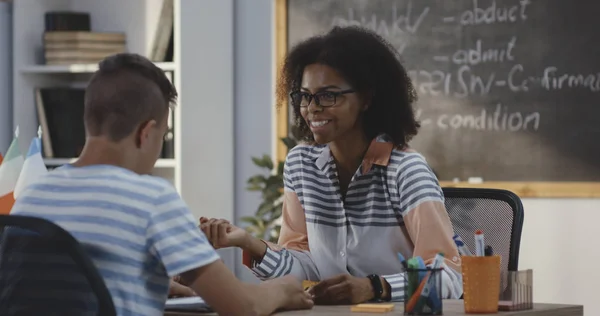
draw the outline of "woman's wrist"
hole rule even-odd
[[[265,242],[255,237],[248,233],[246,238],[244,238],[244,242],[239,247],[245,251],[249,253],[253,260],[257,262],[261,262],[267,250],[267,246]]]

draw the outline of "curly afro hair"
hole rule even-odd
[[[412,105],[417,99],[416,92],[410,79],[400,60],[397,50],[382,37],[366,29],[354,27],[335,27],[326,34],[309,38],[293,47],[286,57],[277,85],[277,105],[286,104],[290,93],[300,89],[304,68],[311,64],[323,64],[335,69],[359,94],[365,100],[369,100],[369,107],[364,116],[363,124],[366,136],[371,139],[382,133],[387,134],[396,146],[403,148],[417,133],[420,124],[416,121]],[[300,105],[292,103],[295,126],[300,138],[309,141],[313,141],[312,133],[300,114]]]

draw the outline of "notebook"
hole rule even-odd
[[[208,313],[213,311],[200,297],[196,296],[197,297],[190,297],[174,298],[168,299],[165,306],[165,310],[176,311],[185,311],[202,312],[206,312]]]

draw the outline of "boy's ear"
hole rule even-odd
[[[150,120],[144,122],[139,125],[135,141],[136,141],[136,145],[139,149],[142,145],[142,144],[146,142],[150,136],[151,129],[155,128],[157,124],[158,123],[154,120]]]

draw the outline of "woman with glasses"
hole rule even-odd
[[[416,93],[395,49],[381,37],[365,29],[336,27],[327,34],[310,38],[296,45],[287,55],[277,89],[279,101],[289,98],[293,107],[296,125],[307,141],[291,150],[286,159],[284,171],[285,190],[281,232],[277,245],[260,240],[224,220],[200,218],[200,226],[216,248],[235,246],[243,248],[244,262],[261,280],[291,274],[302,280],[320,281],[310,289],[317,304],[353,304],[373,300],[402,300],[404,293],[404,268],[398,254],[407,259],[418,256],[429,266],[439,252],[444,254],[442,291],[444,298],[459,298],[462,294],[462,281],[460,275],[460,257],[453,239],[454,232],[443,202],[443,194],[435,176],[423,157],[409,148],[408,144],[419,128],[412,106],[416,99]]]

